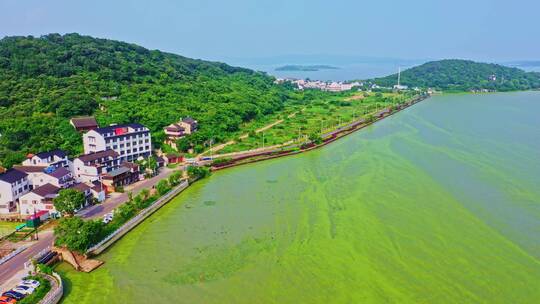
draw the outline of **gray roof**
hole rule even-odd
[[[129,124],[123,124],[113,125],[105,127],[95,129],[94,131],[95,131],[103,135],[103,134],[110,133],[114,133],[114,130],[120,128],[124,128],[128,127],[136,129],[139,128],[145,128],[145,126],[141,124],[137,123],[131,123]]]
[[[93,153],[82,155],[78,157],[81,161],[85,162],[91,162],[102,158],[106,158],[110,157],[115,158],[119,156],[119,154],[113,150],[109,149],[107,150]]]
[[[120,167],[120,168],[113,170],[112,171],[107,173],[108,176],[114,177],[131,171],[129,168],[125,167]]]
[[[76,184],[70,187],[72,189],[77,190],[81,192],[85,192],[91,189],[92,188],[88,185],[84,183],[78,183],[80,184]]]
[[[60,167],[53,172],[48,175],[52,176],[56,178],[60,178],[65,176],[69,174],[70,172],[69,170],[64,167]]]
[[[37,153],[35,156],[39,157],[41,159],[47,159],[50,157],[54,156],[58,156],[59,158],[63,158],[67,156],[67,153],[62,150],[56,149],[58,150],[55,150],[44,152]]]
[[[32,192],[40,196],[45,197],[57,194],[60,190],[61,189],[49,183],[46,184],[41,186],[33,190]]]
[[[196,124],[197,122],[197,121],[190,117],[186,117],[181,120],[184,122],[190,124]]]
[[[72,118],[71,121],[75,128],[85,128],[96,127],[98,126],[97,122],[95,118],[91,116],[87,117],[80,117]]]
[[[11,169],[2,174],[0,174],[0,180],[9,183],[13,183],[26,177],[27,177],[27,174],[24,172],[15,169]]]
[[[27,173],[44,173],[44,170],[49,166],[30,166],[14,165],[13,168],[19,171]]]

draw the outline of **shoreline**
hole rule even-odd
[[[388,111],[387,109],[381,111],[382,115],[377,117],[373,121],[367,122],[364,118],[325,134],[323,141],[319,144],[312,145],[312,143],[301,145],[299,150],[287,151],[269,151],[243,157],[236,158],[232,163],[224,164],[218,167],[214,166],[210,166],[210,171],[217,171],[242,165],[254,163],[277,158],[295,155],[308,152],[317,149],[321,148],[357,131],[360,130],[397,113],[431,97],[431,95],[422,95],[402,104],[396,109]],[[108,250],[113,247],[115,243],[126,235],[134,228],[151,216],[155,212],[150,212],[147,215],[137,220],[135,224],[129,222],[120,227],[115,233],[91,247],[86,253],[94,257],[98,257],[103,252]],[[165,199],[154,211],[160,209],[174,199],[184,191],[190,187],[192,183],[188,183],[182,190],[172,196],[168,197],[168,194],[164,195]],[[114,234],[126,229],[118,235]],[[152,210],[153,205],[147,208]],[[246,159],[246,162],[239,162]],[[95,247],[100,247],[98,251]],[[145,211],[140,212],[145,214]]]
[[[388,117],[400,112],[431,97],[433,95],[423,95],[413,99],[410,101],[403,104],[397,109],[392,110],[382,116],[374,118],[374,121],[368,122],[363,119],[350,123],[350,124],[325,134],[322,143],[313,145],[309,144],[304,144],[297,147],[292,147],[290,146],[268,151],[245,155],[237,158],[225,163],[217,165],[211,165],[211,171],[218,171],[234,167],[272,159],[290,156],[308,152],[314,150],[321,148],[342,138],[374,124],[379,121],[383,120]],[[285,150],[288,148],[299,148],[299,150]]]

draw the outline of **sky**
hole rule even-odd
[[[540,27],[538,21],[540,0],[409,0],[405,1],[375,0],[368,1],[358,0],[309,1],[291,0],[153,0],[149,1],[137,0],[118,1],[112,0],[0,0],[0,37],[18,35],[31,35],[38,36],[49,33],[78,33],[97,37],[114,39],[138,44],[151,49],[158,49],[190,57],[217,60],[295,55],[329,55],[413,59],[430,59],[459,58],[485,61],[540,60]]]

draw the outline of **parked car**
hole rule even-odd
[[[16,304],[17,300],[14,299],[10,297],[5,296],[1,296],[0,299],[0,304]]]
[[[3,296],[8,297],[18,300],[19,300],[23,299],[26,295],[12,290],[5,292],[1,295]]]
[[[11,290],[18,292],[22,294],[28,295],[33,293],[35,289],[29,286],[23,285],[19,285]]]
[[[107,224],[112,221],[114,216],[112,212],[108,213],[103,216],[103,223],[106,224]]]
[[[36,280],[27,279],[29,280],[24,280],[18,285],[24,285],[29,286],[35,289],[39,287],[40,286],[40,282]]]

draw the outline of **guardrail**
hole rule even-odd
[[[97,255],[102,252],[145,219],[160,208],[169,201],[189,186],[189,182],[185,179],[181,184],[177,186],[161,197],[155,202],[151,205],[143,210],[138,214],[97,244],[88,249],[86,253],[88,255]]]
[[[33,271],[34,271],[33,266],[33,260],[37,261],[38,260],[46,254],[51,251],[51,247],[49,246],[48,246],[33,256],[25,263],[24,264],[24,268],[26,269],[30,269]]]
[[[0,265],[4,264],[5,263],[15,256],[23,251],[29,247],[25,245],[25,246],[20,247],[18,248],[14,251],[9,254],[1,259],[0,260]]]
[[[63,283],[61,277],[57,273],[53,272],[51,276],[47,275],[43,275],[50,281],[51,281],[51,289],[47,294],[39,303],[40,304],[54,304],[58,303],[61,299],[63,295]],[[52,280],[56,281],[56,284],[53,284]]]

